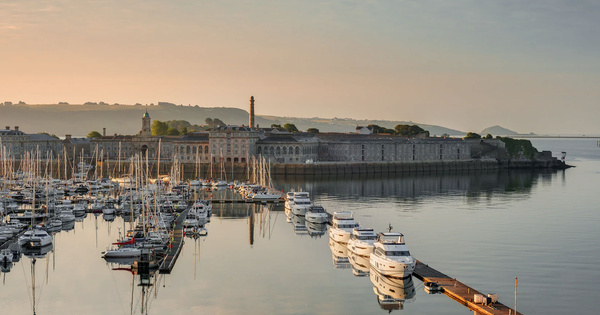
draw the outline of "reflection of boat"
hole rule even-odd
[[[42,258],[49,252],[53,249],[53,245],[51,242],[50,244],[40,247],[33,248],[29,247],[24,247],[20,250],[22,250],[22,254],[30,258]]]
[[[411,256],[407,246],[405,245],[403,233],[379,233],[378,239],[374,244],[375,248],[373,252],[370,256],[370,260],[371,266],[384,275],[392,277],[397,277],[401,278],[410,276],[414,270],[416,263],[415,259]]]
[[[0,250],[0,264],[6,264],[10,262],[12,263],[12,261],[13,255],[11,250],[7,248]]]
[[[352,233],[348,242],[348,250],[357,254],[358,255],[365,256],[369,257],[373,251],[374,247],[374,243],[377,239],[377,234],[370,228],[366,228],[358,227],[353,229]]]
[[[346,269],[351,267],[348,257],[347,253],[347,249],[346,245],[336,242],[329,238],[329,245],[332,253],[332,257],[333,263],[335,268],[342,269]]]
[[[132,265],[134,261],[135,261],[139,258],[134,256],[135,257],[103,257],[107,263],[110,263],[124,265]]]
[[[319,237],[323,235],[327,232],[327,224],[323,224],[310,222],[306,221],[306,226],[308,233],[311,237]]]
[[[358,254],[351,252],[353,251],[348,251],[347,254],[348,254],[349,262],[352,268],[354,275],[358,277],[368,276],[370,272],[370,267],[369,258],[364,256],[356,255]]]
[[[307,228],[305,224],[306,224],[304,216],[292,215],[292,222],[294,230],[295,235],[304,235],[308,234]]]
[[[377,297],[379,305],[383,309],[390,311],[403,308],[403,303],[408,301],[413,302],[416,294],[414,284],[412,277],[408,277],[403,279],[398,279],[387,277],[379,273],[376,269],[371,268],[370,273],[370,279],[373,285],[373,290]]]
[[[324,208],[321,206],[310,206],[308,210],[306,211],[305,215],[306,221],[316,223],[327,223],[328,221],[328,215]]]
[[[347,243],[350,238],[350,235],[353,229],[359,226],[355,221],[352,212],[334,212],[331,228],[329,230],[329,234],[330,238],[337,242]]]

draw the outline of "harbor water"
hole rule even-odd
[[[107,262],[100,256],[130,225],[121,218],[90,214],[72,226],[54,235],[54,245],[45,253],[23,255],[8,272],[0,272],[0,299],[5,314],[49,314],[381,314],[389,312],[404,314],[466,314],[472,312],[444,295],[426,293],[420,280],[410,278],[401,284],[381,282],[376,276],[366,275],[349,260],[340,259],[340,249],[330,244],[326,230],[308,228],[300,218],[286,216],[283,205],[214,204],[211,222],[206,225],[208,235],[197,238],[185,238],[185,244],[171,274],[156,274],[146,281],[117,264]],[[598,227],[600,223],[600,150],[595,139],[532,139],[534,146],[541,150],[551,150],[556,157],[567,151],[566,163],[577,167],[559,171],[511,171],[363,177],[322,177],[278,179],[274,186],[282,191],[299,190],[308,191],[314,203],[322,205],[328,212],[353,211],[358,222],[377,231],[387,231],[390,224],[393,231],[403,233],[412,255],[428,265],[484,293],[495,293],[502,302],[525,314],[597,314],[596,296],[600,293],[599,270],[600,248]],[[384,287],[393,289],[404,301],[391,306],[381,302],[375,293]],[[213,193],[225,197],[231,190]],[[517,294],[515,300],[515,280],[518,276]]]

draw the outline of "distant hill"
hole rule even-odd
[[[147,109],[153,121],[185,120],[193,124],[204,125],[206,118],[219,118],[227,124],[242,125],[248,125],[248,112],[239,108],[186,106],[173,104],[159,101],[158,105],[116,105],[88,103],[83,105],[63,104],[33,105],[19,104],[10,105],[0,104],[0,128],[7,126],[19,126],[21,130],[27,133],[47,132],[59,136],[70,134],[74,136],[84,136],[94,130],[100,132],[105,128],[108,135],[115,134],[129,135],[136,134],[141,130],[141,117]],[[255,120],[260,127],[269,127],[273,124],[293,123],[301,130],[316,128],[323,132],[354,132],[356,127],[373,124],[392,129],[399,124],[417,125],[424,129],[429,131],[431,136],[444,134],[455,135],[466,134],[464,132],[439,126],[403,121],[365,120],[344,119],[283,117],[258,115]]]
[[[281,117],[275,116],[261,116],[264,118],[271,121],[276,121],[277,124],[293,123],[301,130],[305,130],[309,128],[316,128],[323,132],[340,132],[344,133],[351,132],[355,132],[357,126],[366,126],[372,124],[387,128],[392,129],[399,124],[417,125],[426,130],[429,131],[431,136],[437,135],[438,136],[445,134],[452,135],[462,135],[467,134],[464,132],[439,126],[417,123],[409,121],[397,121],[375,120],[358,120],[347,118],[334,118],[330,119],[326,118],[317,118],[319,117],[309,118]]]
[[[519,134],[517,132],[507,129],[497,125],[490,127],[484,129],[480,134],[483,136],[490,134],[493,136],[500,136],[515,135]]]

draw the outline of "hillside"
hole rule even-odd
[[[248,112],[237,108],[215,107],[184,106],[167,103],[159,103],[159,105],[115,105],[101,104],[72,105],[66,104],[34,105],[0,105],[0,128],[19,126],[21,130],[27,133],[47,132],[59,136],[70,134],[74,136],[84,136],[93,130],[101,132],[105,127],[107,134],[137,134],[141,128],[141,117],[147,109],[153,120],[185,120],[193,124],[204,124],[206,118],[218,118],[226,123],[239,125],[248,124]],[[439,126],[402,121],[365,120],[343,119],[279,117],[275,116],[262,116],[258,115],[255,122],[262,127],[269,127],[274,124],[294,123],[301,131],[310,128],[316,128],[323,132],[354,132],[356,127],[373,124],[392,129],[399,124],[416,124],[429,131],[432,136],[445,134],[454,135],[464,134],[464,132]]]
[[[517,135],[518,133],[514,131],[507,129],[497,125],[490,127],[484,129],[480,134],[483,136],[490,134],[493,136],[498,136],[498,135],[502,136],[513,135]]]

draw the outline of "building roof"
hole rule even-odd
[[[257,143],[263,143],[261,144],[268,143],[280,143],[284,142],[287,143],[295,143],[299,142],[293,135],[289,134],[270,134],[264,138],[257,141]]]
[[[25,135],[25,133],[21,131],[15,130],[5,129],[1,129],[0,131],[0,135],[12,135],[10,136],[19,135]]]
[[[179,141],[197,141],[208,142],[209,140],[209,133],[205,132],[194,132],[186,134],[180,137]]]
[[[30,140],[37,141],[59,141],[61,140],[47,134],[41,133],[39,134],[30,134],[29,136]]]

